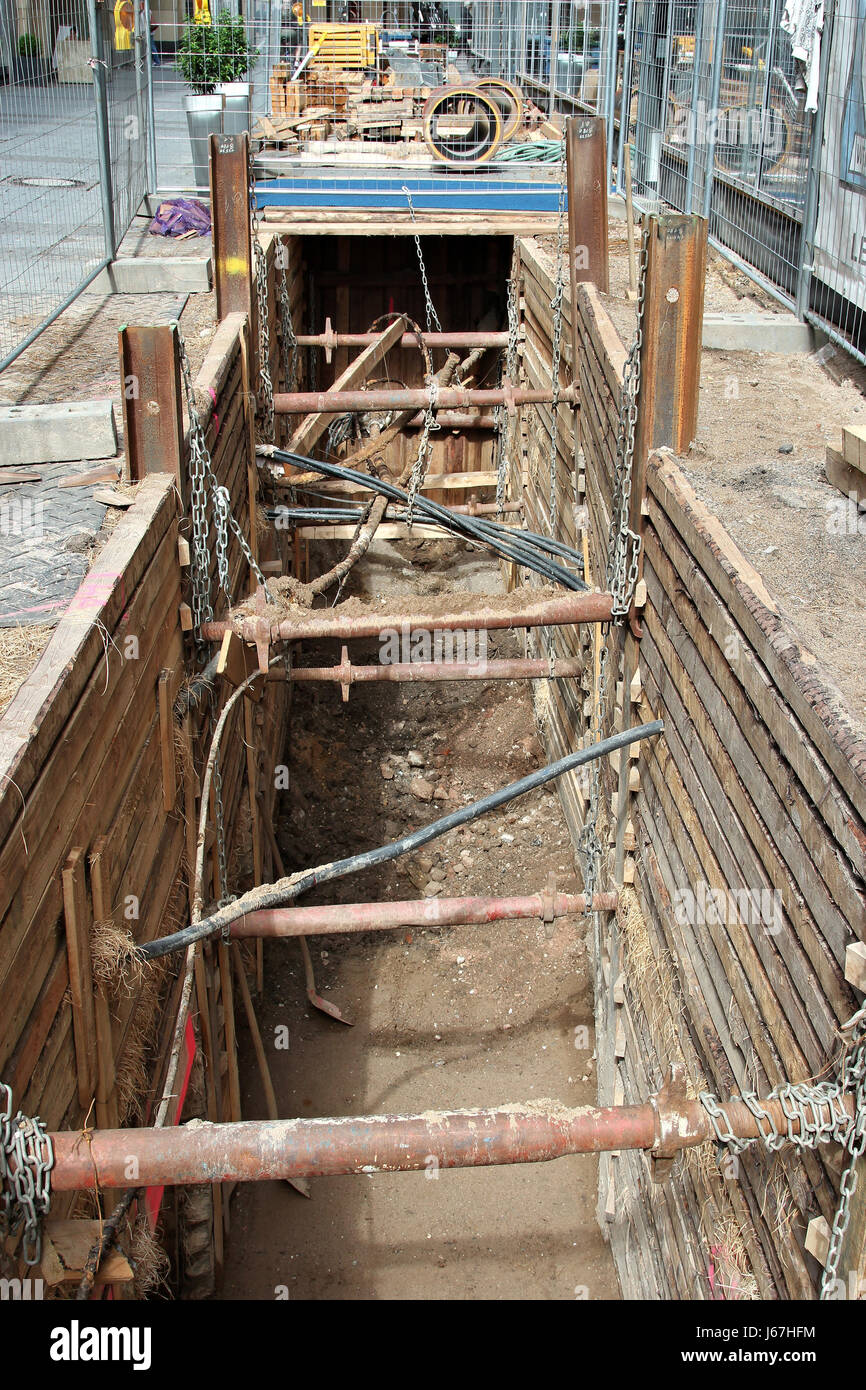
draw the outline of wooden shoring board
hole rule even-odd
[[[815,659],[785,627],[776,604],[766,590],[760,576],[746,560],[716,517],[702,504],[671,456],[658,455],[651,458],[648,465],[649,486],[701,570],[707,575],[783,695],[856,807],[863,804],[866,796],[866,744],[854,731],[822,679]]]

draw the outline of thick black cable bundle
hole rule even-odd
[[[567,559],[577,567],[582,567],[582,556],[562,543],[530,532],[514,530],[487,519],[456,514],[445,507],[419,494],[415,502],[416,514],[473,543],[488,546],[503,556],[555,583],[574,591],[588,591],[588,585],[569,570],[551,561],[545,552]],[[305,471],[312,470],[377,492],[402,505],[408,505],[408,495],[396,486],[367,474],[338,465],[308,458],[291,452],[275,449],[268,451],[268,456],[279,462],[290,464]]]
[[[432,840],[578,767],[642,739],[663,732],[663,721],[653,722],[622,731],[546,766],[393,842],[347,858],[300,872],[296,882],[258,890],[251,911],[283,906],[320,884],[385,863],[418,849]],[[228,929],[233,921],[247,914],[238,903],[229,903],[201,921],[174,933],[137,946],[136,953],[141,958],[152,959],[186,948],[195,942]]]

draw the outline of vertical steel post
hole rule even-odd
[[[608,7],[609,23],[609,32],[607,38],[607,79],[604,91],[604,112],[599,110],[598,115],[604,115],[606,132],[606,148],[612,151],[615,146],[615,104],[618,49],[618,3],[613,3]],[[609,169],[607,177],[609,182]]]
[[[148,166],[149,170],[148,185],[148,192],[156,194],[158,186],[158,168],[155,129],[154,84],[151,42],[151,23],[150,0],[144,0],[144,22],[146,30],[145,37],[147,97],[146,104]]]
[[[210,155],[210,184],[217,319],[221,321],[230,312],[240,312],[247,315],[251,331],[253,378],[258,380],[258,322],[254,283],[253,253],[249,198],[249,147],[248,134],[238,135],[211,135],[209,139]]]
[[[688,149],[685,205],[683,210],[688,214],[694,211],[694,187],[695,167],[698,139],[698,132],[702,125],[698,120],[698,112],[700,68],[703,60],[704,40],[704,18],[705,10],[695,11],[695,40],[690,105],[690,116],[691,126]]]
[[[114,222],[110,141],[108,117],[108,66],[105,60],[96,0],[87,0],[88,23],[90,30],[97,137],[97,152],[99,168],[101,201],[106,255],[109,260],[113,260],[117,251]]]
[[[188,505],[183,440],[183,416],[178,328],[177,323],[152,326],[125,327],[119,330],[119,349],[127,481],[138,482],[148,473],[168,471],[175,474],[185,511]]]
[[[552,7],[550,43],[548,117],[552,118],[555,111],[556,83],[556,70],[558,54],[560,27],[560,8],[561,0],[553,0]]]
[[[629,528],[642,537],[645,523],[646,463],[651,450],[667,446],[680,455],[686,453],[696,433],[700,376],[701,345],[707,244],[707,222],[696,215],[672,214],[650,217],[643,322],[643,344],[640,357],[641,374],[633,457]],[[628,757],[622,758],[620,766],[615,863],[615,881],[621,884],[625,853],[624,836],[628,818]],[[631,632],[626,634],[623,655],[623,688],[626,701],[637,658],[639,627],[634,610],[631,616]],[[640,571],[644,568],[641,550]]]
[[[628,0],[625,29],[622,92],[620,106],[620,125],[617,158],[617,189],[622,192],[624,188],[624,158],[625,146],[630,133],[630,115],[633,66],[633,46],[635,0]]]
[[[609,287],[608,241],[608,176],[605,119],[601,116],[578,116],[567,118],[565,129],[567,167],[569,260],[571,281],[572,317],[576,320],[576,285],[581,282],[590,281],[607,294]]]
[[[810,308],[811,286],[814,257],[822,150],[835,12],[832,2],[825,6],[825,21],[823,34],[818,95],[818,111],[814,113],[807,173],[807,183],[800,246],[800,259],[795,308],[797,315],[802,319]]]
[[[714,171],[717,124],[717,115],[720,96],[727,9],[727,0],[717,0],[718,6],[713,48],[713,66],[709,129],[710,134],[705,147],[705,181],[703,201],[703,217],[709,221],[711,213],[714,184]]]

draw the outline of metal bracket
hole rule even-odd
[[[694,1107],[688,1094],[686,1067],[679,1063],[672,1063],[660,1091],[648,1098],[655,1113],[656,1123],[656,1139],[650,1154],[651,1177],[654,1182],[665,1182],[669,1177],[676,1157],[689,1141],[701,1139],[701,1131],[693,1116]]]
[[[542,897],[542,919],[544,923],[547,937],[551,938],[554,932],[555,912],[556,877],[554,873],[550,871]]]

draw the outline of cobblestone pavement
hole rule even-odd
[[[0,625],[56,623],[88,570],[91,551],[107,507],[93,499],[91,487],[59,488],[59,480],[77,470],[74,464],[60,463],[41,467],[39,483],[0,485]],[[91,462],[81,467],[94,467]]]

